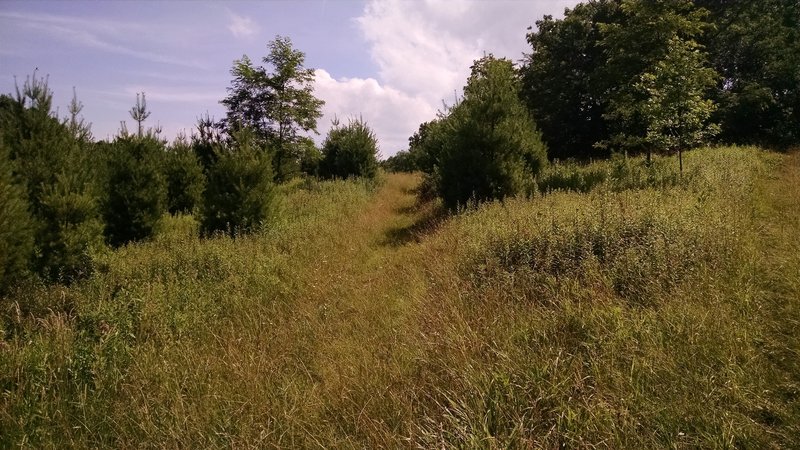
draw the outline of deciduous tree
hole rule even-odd
[[[322,115],[321,110],[324,102],[313,95],[314,69],[304,68],[305,54],[293,48],[289,37],[277,36],[269,45],[269,54],[261,60],[268,66],[255,66],[246,55],[235,61],[231,73],[234,78],[227,97],[221,102],[228,110],[225,124],[231,133],[242,126],[250,127],[256,134],[274,153],[272,158],[276,176],[279,181],[286,180],[298,171],[301,132],[316,132],[317,120]]]
[[[622,17],[619,1],[602,0],[580,3],[572,9],[566,9],[564,19],[554,19],[549,15],[536,22],[536,29],[528,33],[527,39],[532,49],[522,67],[522,94],[540,129],[544,140],[548,146],[548,157],[560,159],[602,156],[608,152],[596,148],[594,144],[608,139],[608,126],[603,116],[608,108],[608,81],[602,77],[602,68],[608,62],[601,43],[600,23],[617,23]]]
[[[708,92],[715,84],[717,76],[716,72],[707,66],[705,56],[696,42],[682,39],[675,36],[670,41],[666,56],[641,76],[641,80],[634,86],[646,96],[640,107],[642,116],[647,125],[646,142],[661,151],[678,151],[680,170],[683,171],[682,151],[702,143],[719,131],[717,124],[709,124],[708,120],[715,108],[714,102],[708,98]]]
[[[677,39],[687,42],[696,41],[709,26],[706,9],[696,8],[692,0],[667,0],[659,1],[637,0],[622,0],[621,7],[623,15],[621,20],[600,25],[602,36],[601,41],[607,60],[600,75],[608,96],[608,107],[603,117],[607,120],[611,131],[609,139],[601,144],[615,149],[634,150],[645,150],[650,156],[650,149],[647,137],[649,122],[643,114],[643,105],[649,98],[647,92],[637,86],[644,74],[653,72],[657,64],[662,64],[670,50],[670,43]]]

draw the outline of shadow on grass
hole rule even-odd
[[[426,236],[435,231],[438,227],[449,215],[446,209],[437,201],[428,201],[424,202],[418,202],[413,205],[399,208],[395,212],[406,215],[415,215],[419,218],[410,225],[406,226],[391,228],[385,234],[382,244],[387,246],[398,247],[414,242],[415,243],[419,242]]]

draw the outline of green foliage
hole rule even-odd
[[[442,146],[438,153],[438,165],[435,174],[439,193],[447,207],[455,208],[472,200],[481,201],[523,194],[532,190],[534,177],[546,164],[546,148],[534,123],[519,98],[519,82],[513,66],[510,61],[489,56],[475,62],[461,102],[451,109],[448,116],[443,119]]]
[[[601,74],[604,83],[610,91],[608,108],[604,115],[611,127],[611,138],[602,145],[633,150],[647,149],[650,154],[647,135],[653,118],[646,115],[644,105],[654,97],[639,85],[642,78],[665,68],[665,64],[674,63],[679,58],[694,65],[691,69],[703,69],[704,58],[700,55],[690,56],[688,52],[698,50],[695,42],[709,26],[706,10],[695,7],[691,0],[671,0],[660,2],[652,2],[640,0],[624,0],[621,4],[623,15],[621,22],[600,24],[602,36],[601,44],[606,51],[607,59]],[[704,94],[705,84],[713,72],[704,69],[701,76],[692,80],[700,84],[689,88]],[[685,100],[662,95],[663,103],[673,100],[686,102]],[[662,85],[667,82],[668,75],[661,74]]]
[[[26,274],[33,252],[33,228],[23,188],[19,186],[14,177],[13,162],[8,158],[7,149],[0,138],[0,293],[4,292],[7,288]]]
[[[316,131],[317,119],[322,116],[321,109],[325,102],[313,96],[314,71],[304,67],[305,54],[294,49],[288,37],[277,36],[269,45],[269,54],[262,60],[273,72],[262,66],[256,67],[246,55],[235,61],[231,73],[234,77],[228,96],[221,102],[228,110],[225,125],[230,133],[241,127],[249,127],[256,133],[256,137],[274,151],[272,161],[277,181],[285,181],[297,173],[301,147],[297,145],[302,138],[300,132]]]
[[[108,197],[104,209],[104,215],[106,222],[106,234],[108,242],[116,247],[132,241],[144,239],[151,235],[157,222],[167,210],[167,184],[162,171],[165,154],[164,144],[151,136],[120,136],[114,142],[109,156],[107,186]]]
[[[721,139],[726,142],[745,144],[759,144],[782,148],[790,147],[800,142],[800,73],[797,69],[800,64],[800,5],[796,0],[768,0],[753,2],[725,2],[717,0],[697,0],[697,4],[711,11],[711,17],[716,26],[715,30],[705,35],[702,42],[708,48],[712,65],[721,75],[714,98],[719,107],[714,117],[721,123]]]
[[[601,41],[600,24],[618,22],[622,16],[619,1],[592,1],[579,4],[572,9],[567,9],[563,19],[557,19],[547,16],[536,22],[536,30],[528,33],[527,38],[532,50],[521,69],[522,77],[522,94],[539,127],[548,146],[548,156],[552,159],[583,158],[609,154],[594,147],[594,143],[608,139],[607,125],[603,117],[608,108],[607,82],[600,76],[607,59]]]
[[[163,168],[167,189],[167,211],[172,214],[197,212],[202,204],[202,197],[205,186],[205,176],[201,165],[191,145],[184,139],[178,138],[167,150]]]
[[[299,161],[300,171],[306,175],[311,176],[319,176],[319,167],[323,157],[322,153],[310,138],[301,138],[298,142],[300,158]]]
[[[378,168],[377,154],[378,156],[377,140],[374,133],[363,119],[350,119],[347,125],[341,126],[336,120],[322,145],[323,158],[320,164],[320,175],[327,178],[339,178],[362,177],[371,179],[376,177]]]
[[[704,66],[705,58],[694,41],[683,40],[673,37],[669,42],[666,56],[640,77],[641,81],[634,86],[646,93],[646,99],[640,107],[642,117],[647,125],[646,142],[659,151],[677,150],[680,156],[683,150],[702,144],[719,131],[718,125],[706,123],[715,108],[713,101],[706,98],[706,94],[715,83],[718,74],[712,69]]]
[[[69,282],[92,272],[91,256],[102,246],[103,223],[100,219],[97,189],[97,172],[90,163],[89,127],[81,124],[76,117],[80,110],[76,98],[70,108],[72,119],[63,123],[51,112],[52,96],[46,80],[40,79],[35,74],[27,79],[21,89],[17,87],[16,98],[5,102],[0,119],[4,142],[14,163],[18,178],[24,183],[33,223],[35,248],[32,266],[36,272],[47,280]]]
[[[769,0],[761,2],[730,2],[715,0],[622,1],[598,0],[578,4],[560,19],[545,16],[527,37],[532,50],[523,67],[523,94],[550,148],[550,156],[563,159],[570,157],[585,158],[620,150],[644,151],[649,149],[648,128],[651,122],[643,111],[650,96],[638,86],[645,74],[653,74],[677,45],[693,49],[695,56],[684,51],[684,61],[677,61],[674,53],[670,58],[678,71],[686,61],[704,73],[713,68],[718,74],[716,85],[702,92],[702,99],[712,99],[718,106],[710,121],[720,125],[719,139],[727,143],[758,144],[787,148],[800,141],[800,91],[800,75],[796,69],[800,62],[800,7],[795,0]]]
[[[414,134],[409,139],[409,152],[414,165],[417,169],[429,174],[433,174],[438,163],[441,151],[444,145],[445,134],[444,125],[446,115],[440,114],[438,118],[431,121],[422,123]]]
[[[215,148],[223,143],[223,128],[221,123],[214,121],[211,117],[207,116],[198,118],[196,126],[197,133],[192,133],[191,144],[192,150],[203,168],[203,172],[207,173],[210,168],[216,161],[217,154]]]
[[[208,181],[204,196],[202,228],[205,233],[221,231],[240,233],[256,230],[270,223],[274,218],[276,208],[275,189],[270,153],[259,147],[253,131],[246,128],[234,133],[232,144],[228,147],[220,146],[216,147],[216,161],[207,174]]]
[[[71,281],[90,275],[93,270],[93,255],[103,247],[103,237],[104,224],[100,217],[100,206],[96,195],[91,186],[83,185],[78,177],[71,173],[62,173],[57,175],[55,183],[44,187],[39,215],[42,220],[37,233],[37,251],[36,266],[41,273],[51,280]]]
[[[381,163],[381,166],[386,170],[390,172],[412,172],[418,169],[417,168],[414,154],[406,150],[401,150]]]

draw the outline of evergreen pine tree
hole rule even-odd
[[[167,210],[167,186],[161,169],[165,153],[163,143],[151,136],[119,136],[113,144],[107,170],[108,196],[104,210],[107,227],[106,234],[109,243],[115,246],[150,237],[155,227],[156,223]]]
[[[439,162],[435,176],[439,193],[447,207],[455,208],[472,200],[479,201],[498,199],[523,193],[532,189],[535,176],[547,162],[545,146],[535,124],[520,99],[519,80],[511,62],[505,59],[496,59],[490,55],[475,62],[462,101],[453,107],[443,123],[442,149],[437,152]]]
[[[363,119],[349,120],[347,125],[341,126],[335,121],[324,142],[322,150],[323,158],[320,164],[320,175],[329,178],[346,178],[355,177],[376,178],[378,166],[377,155],[378,154],[377,141],[374,133]]]
[[[0,293],[4,292],[11,285],[25,274],[33,251],[33,231],[30,217],[24,195],[24,190],[16,181],[14,177],[13,163],[8,157],[8,150],[0,138]]]
[[[234,133],[230,146],[215,145],[216,156],[215,161],[208,171],[208,181],[204,196],[202,227],[205,233],[224,231],[235,233],[241,233],[255,230],[269,222],[274,214],[276,204],[274,178],[270,153],[258,147],[254,134],[250,129],[244,128]]]

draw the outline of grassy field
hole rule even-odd
[[[710,148],[685,154],[686,174],[679,176],[674,158],[660,158],[649,168],[638,159],[621,159],[584,166],[556,165],[543,174],[535,197],[493,203],[446,215],[436,202],[417,201],[418,174],[385,174],[381,183],[299,181],[284,187],[283,212],[275,225],[262,233],[236,238],[199,239],[193,217],[166,218],[156,239],[97,256],[97,274],[73,287],[30,285],[3,300],[0,339],[0,447],[88,447],[503,448],[800,448],[800,154],[781,155],[750,148]]]

